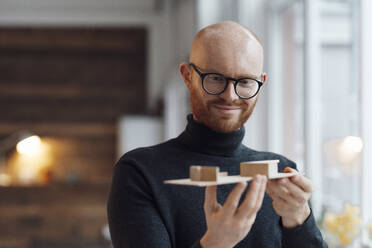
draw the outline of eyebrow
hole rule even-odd
[[[257,76],[252,74],[244,74],[246,75],[242,75],[238,77],[235,78],[237,79],[246,78],[250,78],[255,79],[260,81],[262,79],[262,75]],[[222,73],[218,72],[218,70],[211,69],[210,71],[205,71],[198,67],[202,73],[217,73],[222,75],[226,77],[230,77]]]

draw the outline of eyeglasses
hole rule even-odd
[[[202,87],[205,92],[212,95],[219,95],[223,93],[227,89],[229,81],[234,81],[234,86],[235,92],[240,98],[244,99],[248,99],[252,98],[257,95],[260,89],[263,84],[264,83],[260,81],[252,78],[242,78],[234,79],[236,78],[227,77],[222,74],[218,73],[203,73],[192,63],[188,64],[194,68],[194,69],[199,75],[202,81]]]

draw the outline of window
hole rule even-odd
[[[362,83],[372,76],[364,74],[365,80],[360,77],[361,67],[360,60],[361,54],[360,39],[362,30],[360,26],[360,0],[299,0],[297,1],[284,1],[274,6],[270,18],[269,32],[271,36],[269,75],[271,75],[269,114],[269,150],[284,154],[296,162],[300,170],[304,171],[312,180],[315,189],[312,199],[312,208],[317,219],[321,222],[324,212],[342,212],[345,202],[362,208],[363,213],[372,213],[370,198],[365,188],[372,188],[371,183],[363,182],[363,173],[368,172],[366,163],[371,161],[370,157],[363,156],[362,150],[368,142],[370,134],[363,132],[363,126],[371,125],[371,116],[366,120],[368,106],[362,106],[371,103],[366,97],[362,98],[362,94],[368,95],[362,90]],[[364,225],[370,220],[371,216],[364,214]],[[355,243],[360,242],[359,236]]]

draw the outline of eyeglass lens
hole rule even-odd
[[[228,83],[226,78],[221,75],[217,74],[209,74],[204,77],[203,83],[205,90],[209,93],[214,94],[218,94],[222,93],[225,89],[227,83]],[[242,79],[237,82],[236,88],[236,92],[240,97],[247,98],[254,96],[257,92],[259,88],[259,84],[255,80],[249,79]]]

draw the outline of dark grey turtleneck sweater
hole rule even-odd
[[[214,132],[205,126],[194,121],[191,114],[189,115],[186,130],[179,136],[164,143],[154,146],[136,149],[123,155],[115,166],[108,203],[108,218],[112,241],[115,248],[170,247],[200,247],[199,241],[206,231],[206,225],[203,207],[205,188],[168,185],[163,184],[163,180],[184,178],[189,177],[189,165],[204,165],[219,166],[221,171],[226,171],[231,175],[239,175],[240,162],[261,160],[280,159],[279,170],[283,171],[286,166],[296,168],[295,163],[280,155],[268,152],[259,152],[246,147],[241,143],[245,132],[244,127],[237,131],[226,134]],[[309,217],[303,225],[292,229],[286,229],[281,224],[280,218],[274,211],[271,198],[267,194],[250,232],[236,247],[261,247],[268,248],[279,247],[298,248],[315,247],[313,248],[327,247],[315,223],[313,215]],[[234,185],[224,185],[218,187],[218,200],[222,205]]]

